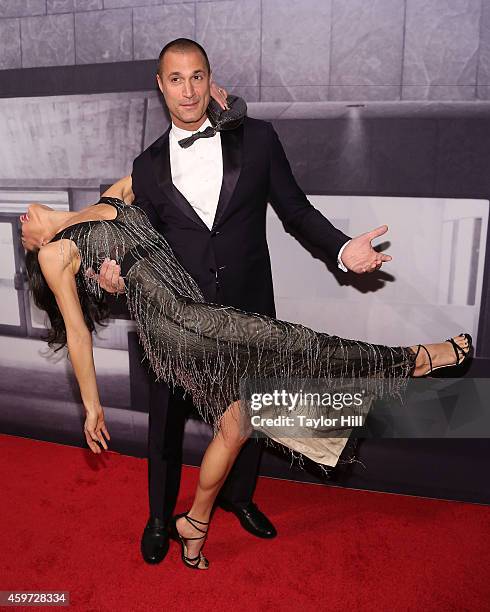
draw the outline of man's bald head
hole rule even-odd
[[[185,38],[178,38],[166,44],[161,51],[159,55],[158,66],[158,73],[161,75],[162,66],[165,54],[170,51],[181,53],[196,51],[202,54],[209,76],[211,72],[209,60],[205,50],[198,42]]]

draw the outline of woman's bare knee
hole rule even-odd
[[[231,450],[239,449],[248,440],[251,431],[249,426],[240,409],[240,402],[238,401],[230,405],[224,414],[221,420],[219,433],[226,447]]]

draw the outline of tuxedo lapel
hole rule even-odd
[[[213,226],[215,227],[222,217],[224,212],[229,204],[240,175],[242,166],[243,125],[243,124],[237,128],[232,130],[220,132],[223,162],[223,180]]]
[[[196,212],[192,206],[179,190],[175,186],[172,181],[170,162],[169,135],[170,127],[154,145],[151,149],[151,156],[154,172],[160,189],[164,193],[168,200],[178,207],[187,217],[209,231],[209,229]]]
[[[241,172],[242,160],[243,124],[234,130],[224,131],[220,133],[223,163],[223,179],[214,221],[213,228],[216,226],[230,202]],[[193,207],[173,183],[171,174],[169,140],[170,127],[151,148],[151,157],[154,171],[159,187],[169,201],[176,205],[187,217],[209,231],[209,229]]]

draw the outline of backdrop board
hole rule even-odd
[[[488,212],[490,148],[490,107],[489,103],[369,102],[360,109],[342,102],[263,102],[249,102],[249,115],[272,122],[283,143],[296,178],[312,203],[349,236],[387,223],[390,232],[376,242],[394,258],[379,272],[367,277],[345,274],[315,251],[286,233],[272,208],[268,209],[267,228],[273,271],[278,316],[345,337],[396,345],[440,340],[466,329],[475,339],[477,358],[466,375],[490,376],[490,308]],[[169,123],[160,99],[154,90],[128,92],[5,98],[0,101],[0,286],[2,305],[0,323],[0,425],[1,431],[83,446],[81,402],[65,352],[50,355],[41,339],[45,318],[32,304],[26,282],[18,219],[29,201],[39,201],[60,210],[76,210],[97,201],[102,187],[129,173],[133,158],[164,131]],[[337,481],[349,486],[482,501],[489,496],[484,475],[488,465],[489,440],[365,440],[358,449],[365,468],[355,464],[349,472],[340,470]],[[117,314],[95,338],[95,355],[101,394],[111,428],[113,450],[142,456],[146,455],[148,394],[144,369],[134,348],[134,323]],[[317,473],[292,468],[286,459],[267,450],[262,463],[262,473],[287,478],[323,481]],[[184,452],[187,463],[198,463],[209,438],[209,430],[194,419],[187,424]],[[437,458],[437,470],[428,469],[427,457]],[[398,472],[391,469],[395,462],[404,467]]]

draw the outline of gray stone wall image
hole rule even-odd
[[[484,100],[490,97],[490,3],[486,0],[200,0],[190,2],[170,0],[0,0],[0,69],[80,65],[155,59],[164,43],[179,36],[195,38],[208,50],[213,68],[223,84],[239,91],[250,101],[390,100]]]

